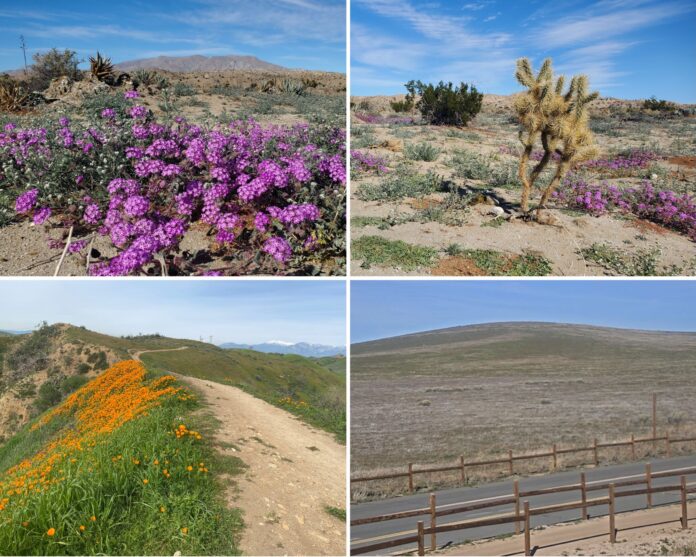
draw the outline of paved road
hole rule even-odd
[[[696,455],[666,459],[657,459],[626,464],[585,469],[587,482],[606,481],[620,477],[644,475],[646,462],[651,462],[653,472],[696,467]],[[415,531],[417,521],[422,520],[429,526],[429,516],[414,517],[351,527],[351,541],[356,546],[377,543],[397,534],[407,535]],[[425,493],[390,499],[351,505],[351,520],[355,519],[428,507],[429,494]],[[512,495],[512,482],[508,480],[471,488],[456,488],[437,491],[437,506],[483,500],[490,498]],[[468,540],[488,538],[514,532],[514,524],[507,524],[462,530],[439,534],[437,540],[439,547],[449,542],[458,543]],[[525,491],[579,483],[580,471],[575,470],[520,479],[520,490]],[[440,517],[439,524],[473,519],[491,515],[514,512],[513,504]],[[523,499],[529,501],[532,508],[580,500],[579,490],[531,497]],[[580,517],[580,510],[572,510],[543,515],[532,516],[531,527],[576,520]],[[617,513],[645,508],[646,495],[618,497],[616,503]],[[653,506],[679,502],[679,492],[653,494]],[[672,485],[679,483],[679,477],[653,479],[653,486]],[[589,515],[594,517],[608,514],[608,506],[597,506],[588,508]],[[588,492],[588,498],[606,497],[606,491]],[[623,490],[643,489],[645,484],[617,489],[617,494]],[[696,482],[696,473],[686,477],[688,482]],[[357,540],[372,540],[357,544]],[[398,547],[386,551],[398,551]]]

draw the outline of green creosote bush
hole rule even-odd
[[[478,92],[475,86],[463,83],[456,87],[450,82],[446,84],[442,81],[435,85],[412,80],[404,85],[408,91],[407,99],[414,103],[416,96],[420,96],[415,106],[420,112],[423,118],[427,123],[435,125],[443,125],[464,126],[480,112],[482,106],[483,94]]]

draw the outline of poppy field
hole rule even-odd
[[[0,450],[0,553],[32,555],[119,554],[161,554],[179,551],[189,554],[237,554],[242,521],[239,512],[225,507],[216,478],[219,473],[234,473],[242,465],[238,462],[223,461],[213,453],[208,440],[209,426],[192,413],[198,404],[194,395],[178,385],[172,376],[151,377],[140,362],[121,361],[65,399],[62,403],[27,425]]]

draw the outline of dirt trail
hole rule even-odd
[[[345,555],[345,523],[327,513],[325,505],[345,509],[345,470],[346,448],[336,442],[330,434],[311,428],[288,413],[233,387],[195,378],[179,376],[181,380],[189,384],[201,393],[214,415],[222,423],[215,439],[222,445],[230,448],[221,450],[239,457],[249,467],[239,481],[238,489],[231,488],[228,493],[229,503],[244,510],[245,525],[241,546],[242,551],[248,555]]]
[[[696,520],[691,519],[687,530],[683,530],[680,525],[681,505],[672,505],[665,507],[620,514],[616,516],[617,541],[614,545],[608,541],[609,517],[602,517],[586,521],[548,527],[541,530],[533,529],[531,533],[531,547],[538,546],[533,555],[642,555],[681,554],[682,548],[696,542]],[[501,539],[496,539],[457,546],[437,553],[443,555],[524,555],[524,542],[523,535],[516,535]],[[696,502],[689,503],[688,514],[692,518],[696,513]]]
[[[181,347],[169,349],[146,350],[136,351],[131,354],[133,359],[141,362],[140,356],[143,354],[148,353],[160,352],[179,351],[184,350],[189,348],[186,346],[181,346]]]

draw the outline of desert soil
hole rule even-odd
[[[465,128],[416,124],[365,123],[354,115],[364,113],[397,118],[414,114],[395,114],[388,103],[404,97],[355,97],[352,103],[355,112],[351,119],[352,149],[386,159],[389,173],[377,176],[372,173],[354,173],[351,183],[351,241],[366,236],[374,236],[432,248],[440,253],[434,265],[411,269],[389,264],[367,264],[354,256],[351,263],[351,273],[358,275],[468,275],[475,276],[488,274],[466,257],[446,255],[445,249],[454,244],[466,250],[493,250],[512,257],[528,254],[543,256],[551,266],[551,274],[562,276],[598,276],[636,273],[622,272],[584,257],[581,250],[603,243],[629,260],[653,253],[660,274],[693,275],[696,271],[695,245],[687,236],[650,222],[616,213],[595,216],[553,205],[546,211],[542,224],[518,218],[520,187],[491,187],[483,180],[458,177],[452,157],[460,152],[489,159],[492,169],[508,168],[516,171],[517,156],[499,152],[502,146],[518,150],[517,124],[513,121],[512,98],[486,94],[482,112]],[[676,156],[679,149],[694,150],[693,145],[686,147],[676,141],[691,142],[696,122],[693,118],[657,120],[653,123],[624,121],[620,125],[607,111],[635,107],[638,102],[601,99],[592,108],[597,119],[604,127],[595,134],[603,159],[614,151],[640,148],[661,151],[665,156],[655,167],[662,178],[672,181],[680,192],[696,193],[696,173],[693,156]],[[414,198],[406,197],[395,200],[361,200],[360,189],[385,182],[399,165],[405,165],[407,173],[420,174],[432,172],[462,191],[476,189],[487,193],[483,202],[470,205],[463,214],[448,213],[445,192]],[[404,149],[426,142],[441,151],[436,160],[429,162],[408,160]],[[644,177],[651,177],[647,175],[608,180],[612,183],[635,185]],[[443,217],[423,216],[423,209],[444,210]],[[541,195],[537,190],[531,199],[533,208]],[[604,176],[597,174],[592,183],[601,182]],[[360,218],[374,222],[358,223]]]
[[[228,490],[229,504],[243,509],[245,526],[240,547],[246,555],[341,555],[345,553],[345,523],[327,513],[326,506],[345,508],[345,486],[346,448],[335,441],[330,434],[312,428],[286,412],[231,386],[188,377],[179,377],[202,394],[208,406],[221,425],[216,434],[216,440],[223,448],[224,453],[239,457],[248,467],[236,485]]]
[[[691,522],[689,529],[683,530],[680,525],[681,507],[677,505],[622,514],[616,516],[617,540],[613,545],[608,540],[608,516],[570,524],[562,524],[531,531],[531,547],[538,546],[533,555],[684,555],[689,547],[693,550],[696,543],[696,521]],[[501,539],[484,541],[461,545],[435,553],[444,555],[524,555],[524,538],[522,534]],[[688,512],[691,517],[696,513],[696,502],[689,503]]]

